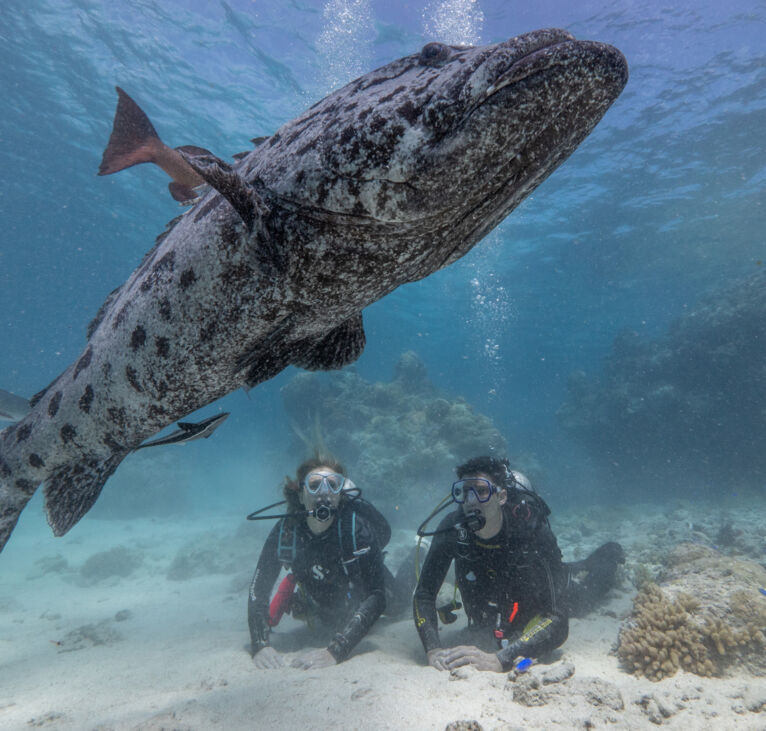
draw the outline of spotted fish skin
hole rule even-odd
[[[128,280],[109,296],[88,330],[88,342],[81,356],[33,401],[29,416],[0,432],[0,548],[5,544],[25,504],[40,484],[44,484],[47,518],[57,536],[69,530],[93,504],[105,482],[129,451],[172,422],[242,386],[256,386],[291,364],[310,369],[335,369],[357,360],[365,344],[361,311],[402,284],[418,280],[462,257],[553,171],[592,130],[627,83],[627,64],[619,51],[607,45],[577,40],[562,30],[542,30],[489,46],[460,48],[434,44],[357,79],[292,120],[231,167],[210,155],[185,155],[185,159],[212,189],[170,225]]]

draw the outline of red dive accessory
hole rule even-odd
[[[288,573],[281,582],[269,606],[269,616],[268,623],[270,627],[277,626],[285,612],[289,610],[290,604],[297,582],[294,574]]]

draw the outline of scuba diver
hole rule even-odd
[[[530,660],[561,646],[568,636],[568,616],[588,610],[614,585],[617,564],[624,562],[623,549],[616,543],[606,543],[581,562],[565,564],[548,520],[549,509],[523,474],[509,470],[508,461],[486,456],[477,457],[455,468],[458,479],[452,486],[451,501],[431,513],[417,533],[433,537],[419,576],[413,600],[414,620],[431,667],[449,671],[465,665],[500,672],[528,666]],[[456,582],[471,627],[491,629],[498,652],[486,652],[471,644],[443,649],[439,636],[437,614],[448,624],[455,620],[454,610],[462,606],[454,599],[451,606],[436,609],[437,594],[454,560]],[[429,533],[424,529],[429,520],[452,503],[459,505]]]
[[[326,648],[304,651],[291,661],[292,667],[304,669],[325,667],[345,660],[356,645],[367,633],[386,607],[385,569],[382,550],[390,538],[391,530],[386,520],[371,504],[360,497],[361,492],[346,475],[343,467],[332,458],[316,456],[299,465],[295,479],[286,479],[283,489],[287,510],[285,515],[258,515],[281,503],[276,503],[250,515],[249,519],[279,518],[263,546],[249,591],[248,618],[255,667],[266,669],[281,667],[285,662],[284,656],[269,645],[270,632],[285,612],[310,623],[315,620],[335,630],[335,636]],[[271,592],[283,566],[288,572],[271,601]]]

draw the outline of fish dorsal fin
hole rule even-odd
[[[310,342],[306,351],[304,351],[298,360],[294,361],[295,365],[308,370],[332,370],[339,369],[357,360],[365,347],[366,339],[363,327],[362,313],[358,313],[345,321],[318,340]]]
[[[258,147],[271,138],[271,135],[267,135],[250,139],[252,143],[253,143],[254,147]],[[241,160],[248,156],[252,151],[245,151],[234,154],[232,157],[236,160]]]
[[[211,152],[205,148],[193,145],[184,145],[175,148],[177,151],[186,153],[191,155],[200,156],[212,156]]]
[[[189,164],[203,179],[229,202],[251,232],[257,219],[267,213],[268,207],[252,186],[245,181],[232,167],[212,154],[200,155],[188,153],[179,148],[179,152]]]
[[[86,335],[87,339],[90,339],[93,334],[103,320],[106,313],[118,296],[122,288],[122,284],[109,294],[95,316],[90,322],[87,328]]]

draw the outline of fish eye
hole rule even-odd
[[[419,63],[424,66],[439,66],[448,60],[452,52],[449,46],[438,42],[432,42],[425,45],[421,51],[419,59]]]

